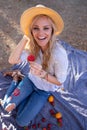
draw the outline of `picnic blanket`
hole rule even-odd
[[[11,114],[6,113],[0,105],[0,130],[20,130],[24,129],[29,130],[87,130],[87,52],[85,52],[81,50],[76,49],[67,43],[63,41],[60,41],[60,44],[62,44],[66,50],[68,55],[69,60],[69,64],[67,78],[65,82],[64,83],[64,90],[59,89],[59,91],[57,92],[52,92],[52,94],[54,97],[54,105],[53,105],[47,101],[43,108],[41,110],[33,121],[31,122],[27,128],[25,127],[23,128],[17,125],[16,120],[15,122],[16,112],[18,110],[14,110]],[[12,78],[8,76],[4,77],[1,71],[0,73],[0,98],[4,98],[3,97],[7,89],[11,83],[12,79]],[[25,63],[15,65],[11,67],[11,70],[18,69],[24,74],[26,75],[27,73],[29,68],[28,63],[24,62]],[[56,113],[59,112],[62,114],[62,118],[61,119],[62,125],[60,125],[58,121],[52,113],[52,112]]]

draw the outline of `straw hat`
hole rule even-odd
[[[56,35],[60,34],[62,32],[64,25],[64,23],[61,17],[57,12],[52,9],[49,8],[42,5],[37,5],[37,6],[29,8],[30,9],[25,10],[21,17],[20,22],[21,28],[24,34],[28,36],[29,36],[29,28],[31,25],[32,21],[34,17],[40,14],[43,14],[49,16],[54,22],[56,26]]]

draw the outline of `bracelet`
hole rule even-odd
[[[48,82],[48,74],[47,71],[43,77],[44,80],[45,78]]]
[[[48,72],[45,76],[45,78],[48,82]]]

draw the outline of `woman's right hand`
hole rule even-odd
[[[39,76],[41,72],[42,68],[43,67],[39,64],[35,62],[30,62],[30,70],[32,74]]]
[[[28,36],[25,35],[24,34],[23,39],[27,41],[27,42],[30,41],[30,40]]]

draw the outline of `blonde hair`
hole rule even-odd
[[[52,26],[52,36],[49,42],[48,41],[48,46],[46,50],[43,54],[43,59],[42,66],[45,71],[48,67],[49,63],[49,62],[51,55],[51,50],[56,37],[55,34],[56,28],[54,23],[50,17],[45,15],[39,15],[35,17],[33,18],[35,19],[33,19],[30,27],[29,30],[31,33],[31,36],[28,38],[30,38],[30,42],[29,42],[28,46],[27,46],[31,54],[33,54],[35,57],[36,59],[40,50],[40,46],[36,43],[35,39],[33,38],[31,30],[32,30],[32,27],[36,20],[40,18],[41,17],[46,17],[50,22]]]

